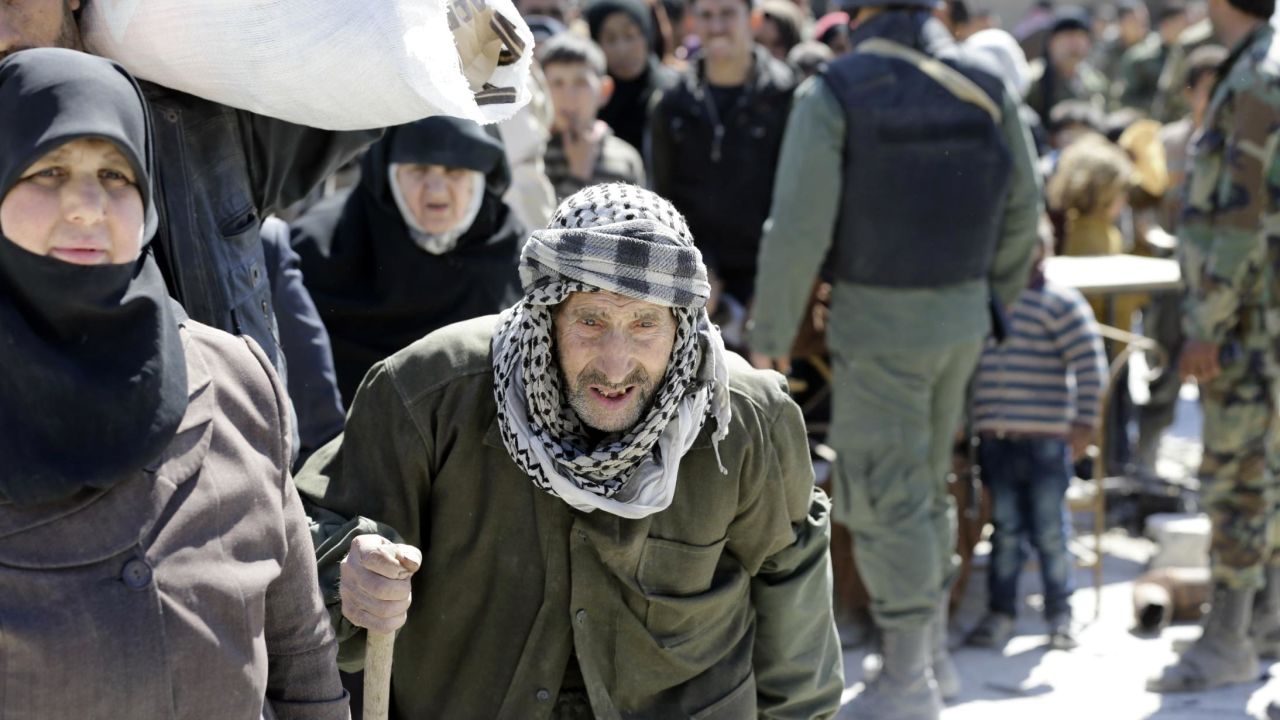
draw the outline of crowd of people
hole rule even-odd
[[[1066,491],[1085,464],[1158,481],[1157,450],[1186,378],[1198,380],[1205,421],[1201,500],[1213,520],[1214,603],[1201,636],[1149,684],[1164,693],[1256,680],[1259,649],[1280,647],[1279,432],[1274,416],[1276,251],[1269,244],[1280,187],[1280,67],[1273,58],[1272,0],[1128,1],[1085,9],[1040,2],[1016,23],[961,0],[585,0],[517,0],[536,42],[528,105],[496,127],[441,115],[382,130],[331,132],[294,125],[134,79],[122,66],[84,51],[77,22],[86,0],[18,0],[0,6],[0,530],[0,715],[339,718],[358,705],[368,632],[396,632],[392,717],[833,717],[846,682],[829,569],[833,522],[849,529],[881,660],[846,712],[858,718],[933,720],[961,686],[945,641],[956,563],[956,508],[948,488],[957,438],[975,438],[993,522],[987,613],[965,642],[999,649],[1012,636],[1027,545],[1038,552],[1050,646],[1077,647]],[[1090,298],[1045,276],[1052,256],[1177,256],[1187,291]],[[1104,342],[1100,324],[1152,336],[1168,356],[1141,406],[1108,379],[1121,344]],[[829,409],[797,406],[781,375],[828,366]],[[815,486],[811,452],[835,450],[830,495]],[[1106,417],[1105,454],[1090,453]]]

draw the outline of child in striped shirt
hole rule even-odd
[[[1096,432],[1107,371],[1103,344],[1091,308],[1078,291],[1045,281],[1042,260],[1051,253],[1051,244],[1044,241],[1029,285],[1009,309],[1010,331],[1003,345],[988,344],[978,367],[974,400],[974,425],[980,436],[980,464],[984,482],[991,496],[993,529],[988,577],[988,614],[968,636],[969,644],[1001,648],[1012,635],[1017,604],[1017,578],[1025,560],[1024,539],[1037,549],[1044,588],[1044,607],[1052,646],[1063,650],[1075,647],[1069,600],[1074,587],[1074,565],[1067,548],[1069,524],[1063,499],[1072,475],[1072,461],[1082,456]]]

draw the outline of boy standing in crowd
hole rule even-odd
[[[1041,251],[1029,284],[1009,310],[1010,333],[1003,344],[988,343],[978,367],[974,405],[974,427],[981,437],[981,473],[991,497],[994,529],[988,583],[988,614],[967,638],[967,644],[1001,648],[1013,634],[1017,603],[1018,576],[1025,560],[1024,539],[1037,550],[1044,588],[1045,610],[1052,648],[1069,649],[1076,647],[1069,601],[1073,588],[1073,563],[1067,547],[1069,527],[1063,502],[1072,474],[1072,461],[1082,456],[1096,433],[1106,377],[1106,356],[1092,310],[1079,291],[1046,281],[1042,262],[1052,251],[1052,232],[1044,228]]]
[[[637,149],[615,135],[608,124],[598,119],[599,108],[606,102],[613,89],[613,81],[606,73],[606,59],[600,48],[593,41],[568,33],[562,33],[543,44],[541,61],[555,112],[552,134],[545,156],[546,173],[556,192],[558,202],[586,187],[597,183],[620,182],[642,185],[646,182],[642,159]]]

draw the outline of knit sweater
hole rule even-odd
[[[984,350],[978,370],[974,398],[975,429],[980,432],[1003,434],[1066,437],[1072,423],[1096,427],[1107,376],[1106,358],[1092,309],[1078,291],[1045,282],[1025,289],[1010,310],[1010,333],[1002,345],[991,344]]]

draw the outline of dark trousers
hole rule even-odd
[[[983,438],[980,447],[982,478],[990,494],[994,529],[988,578],[989,610],[1016,616],[1018,577],[1027,557],[1025,545],[1030,544],[1038,553],[1044,590],[1046,617],[1052,617],[1070,613],[1069,599],[1074,589],[1074,563],[1067,547],[1069,524],[1064,498],[1071,477],[1069,448],[1065,440],[1056,438]]]

